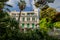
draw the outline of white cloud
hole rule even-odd
[[[30,0],[25,0],[27,8],[28,7],[30,7]]]
[[[59,12],[60,12],[60,8],[55,9]]]
[[[55,0],[55,2],[53,3],[49,3],[49,6],[54,8],[58,11],[60,11],[60,0]]]
[[[9,0],[7,3],[7,4],[14,5],[21,0]],[[30,0],[25,0],[27,8],[28,7],[30,7]]]
[[[15,5],[16,1],[14,0],[12,0],[14,1],[10,0],[6,3],[11,5],[13,5],[11,6]]]

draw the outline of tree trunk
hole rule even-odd
[[[18,26],[20,29],[20,21],[21,13],[21,9],[18,17]]]

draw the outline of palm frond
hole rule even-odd
[[[5,5],[9,7],[14,7],[12,5],[6,4]]]

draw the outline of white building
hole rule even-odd
[[[37,24],[39,23],[39,19],[38,15],[39,17],[38,13],[38,9],[36,7],[35,9],[34,3],[33,3],[34,11],[23,11],[21,12],[20,21],[20,27],[24,29],[27,28],[31,29],[29,28],[34,29],[39,27],[38,24],[36,27],[36,23]],[[10,16],[17,19],[15,20],[18,20],[19,14],[19,12],[13,11],[8,14],[12,15]],[[33,2],[35,1],[31,1]]]
[[[29,11],[27,12],[23,11],[21,12],[20,21],[20,26],[23,28],[36,28],[40,27],[35,25],[38,23],[39,23],[38,12],[39,11],[35,10],[33,11]],[[17,19],[15,20],[18,20],[19,12],[13,11],[8,14],[12,15],[10,16]]]

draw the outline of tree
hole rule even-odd
[[[21,0],[20,1],[19,3],[18,1],[18,4],[20,11],[18,19],[19,26],[18,24],[19,28],[20,26],[20,20],[21,12],[24,8],[25,9],[26,4],[25,1]]]
[[[46,6],[45,5],[48,5],[48,3],[53,3],[55,0],[37,0],[37,2],[35,2],[35,5],[37,8],[40,8],[40,9]],[[47,3],[47,2],[49,2]],[[35,0],[36,1],[36,0]]]
[[[8,0],[0,0],[0,40],[9,40],[13,38],[12,36],[18,35],[14,33],[17,33],[19,29],[18,28],[18,22],[14,19],[12,19],[8,13],[3,11],[2,9],[4,8],[5,2]],[[8,4],[8,6],[9,6],[9,5]]]
[[[59,22],[60,20],[60,12],[58,12],[54,15],[56,16],[52,19],[53,24],[55,22]]]
[[[50,27],[51,29],[54,28],[53,25],[52,21],[55,17],[57,11],[56,10],[56,9],[49,7],[45,6],[47,7],[41,9],[40,16],[40,29],[41,27],[45,28],[46,27],[48,31]]]
[[[54,16],[55,16],[57,11],[53,8],[48,7],[50,8],[45,9],[47,8],[43,8],[40,13],[40,18],[48,18],[46,17],[50,18],[54,18]]]
[[[60,28],[60,12],[57,12],[55,16],[52,20],[54,27],[59,28]]]
[[[0,38],[1,40],[6,39],[6,37],[9,37],[14,33],[11,32],[15,32],[16,29],[16,33],[19,29],[18,28],[18,22],[14,19],[13,19],[9,16],[7,12],[0,12]],[[9,38],[7,38],[7,39],[8,39]],[[9,36],[9,35],[10,35],[10,36]]]

